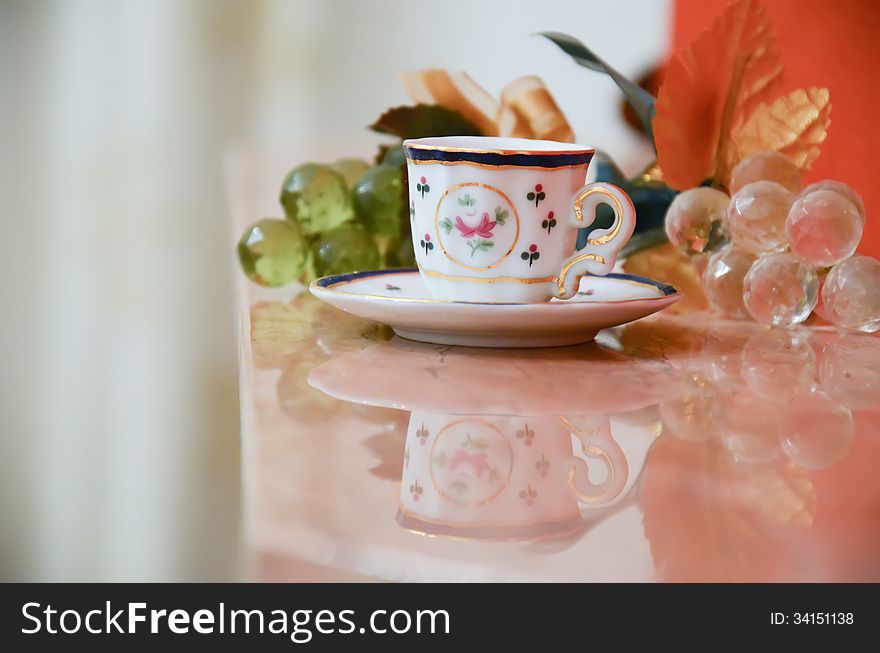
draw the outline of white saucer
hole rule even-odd
[[[316,297],[346,312],[390,325],[400,337],[437,344],[488,347],[541,347],[571,345],[592,341],[599,330],[630,322],[654,313],[678,301],[683,295],[672,286],[641,276],[613,273],[603,277],[585,276],[575,297],[566,301],[554,300],[548,303],[478,303],[438,300],[430,297],[416,268],[357,272],[320,278],[311,283],[310,290]]]

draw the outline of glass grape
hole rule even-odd
[[[862,237],[863,222],[856,205],[845,196],[832,190],[816,190],[798,198],[792,206],[786,220],[785,231],[793,253],[801,260],[815,267],[827,267],[851,256],[855,251]]]
[[[802,322],[807,319],[815,306],[818,298],[818,280],[814,270],[790,254],[775,254],[758,259],[752,266],[744,279],[744,303],[751,316],[759,323],[776,326],[788,326]]]
[[[399,168],[384,165],[380,165],[369,169],[358,179],[353,190],[354,204],[358,217],[371,233],[378,236],[393,237],[400,235],[402,227],[402,215],[404,211],[403,184]]]
[[[850,186],[842,182],[828,179],[812,184],[806,187],[801,193],[799,197],[803,197],[816,190],[826,190],[833,191],[842,195],[855,204],[864,223],[866,220],[866,211],[864,201],[861,195]]]
[[[318,276],[376,269],[380,264],[379,252],[374,240],[360,224],[343,226],[328,232],[319,237],[313,247],[313,254],[315,271]]]
[[[880,331],[880,261],[866,256],[854,256],[835,265],[827,275],[822,292],[823,307],[828,320],[841,327],[868,332]]]
[[[286,220],[265,218],[250,226],[245,232],[238,243],[237,252],[242,269],[248,278],[260,285],[268,287],[279,287],[294,282],[304,271],[307,258],[306,243],[297,224]]]
[[[716,250],[729,240],[724,223],[730,198],[720,190],[707,187],[697,187],[685,191],[676,196],[666,213],[665,222],[666,233],[671,243],[684,254],[690,256],[708,253]]]
[[[343,177],[348,187],[352,188],[357,180],[364,172],[370,168],[370,164],[362,159],[354,158],[344,158],[336,161],[330,166],[333,170]]]
[[[734,247],[728,247],[711,256],[702,275],[702,286],[707,298],[713,306],[726,316],[735,317],[747,317],[748,313],[743,301],[743,282],[755,259],[754,255]]]
[[[352,220],[354,215],[350,192],[345,180],[339,173],[324,165],[309,163],[293,169],[286,177],[281,188],[280,201],[288,218],[299,223],[304,233],[310,236],[333,229]]]
[[[728,208],[727,227],[734,244],[741,249],[756,254],[783,252],[788,245],[785,229],[786,219],[796,196],[780,184],[769,181],[759,181],[744,186],[733,197]]]
[[[747,185],[759,181],[769,181],[778,183],[793,193],[799,193],[802,187],[802,179],[801,170],[792,159],[776,151],[761,151],[753,154],[740,161],[732,171],[730,187],[730,191],[733,195]]]
[[[406,163],[406,156],[402,145],[387,147],[382,157],[381,164],[396,167],[403,167]]]

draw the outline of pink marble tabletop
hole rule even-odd
[[[311,298],[301,287],[270,292],[240,281],[242,434],[245,530],[251,577],[260,580],[532,581],[880,581],[880,338],[825,329],[771,330],[746,322],[727,322],[707,314],[660,315],[600,333],[595,344],[540,350],[484,350],[422,344],[396,338],[388,327],[350,316]],[[251,173],[232,194],[238,217],[260,215],[265,194],[250,182],[281,177]]]

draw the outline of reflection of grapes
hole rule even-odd
[[[352,188],[357,180],[371,166],[366,161],[356,158],[344,158],[338,160],[332,164],[331,168],[342,176],[349,188]]]
[[[371,233],[378,236],[399,236],[401,229],[401,216],[404,211],[404,200],[402,196],[402,182],[400,170],[395,167],[379,165],[365,172],[356,183],[353,191],[355,208],[359,217]]]
[[[338,173],[326,166],[315,164],[306,164],[293,169],[287,176],[282,185],[280,200],[288,218],[300,223],[305,234],[312,235],[332,229],[352,220],[354,216],[350,194],[344,178]]]
[[[317,347],[306,349],[296,356],[291,357],[278,379],[276,391],[281,410],[296,423],[304,424],[319,423],[343,412],[347,407],[346,403],[333,399],[309,385],[308,376],[312,369],[325,360]]]
[[[293,281],[303,272],[306,260],[306,246],[298,225],[290,221],[266,218],[252,225],[246,230],[238,244],[238,255],[243,270],[248,278],[261,285],[271,287],[283,286]]]
[[[828,468],[846,456],[852,445],[855,434],[854,420],[850,410],[833,399],[823,391],[815,389],[795,397],[786,407],[780,431],[780,440],[786,455],[802,468],[818,470]]]
[[[379,254],[378,249],[374,241],[361,225],[354,224],[341,227],[326,233],[317,240],[313,250],[315,271],[318,276],[349,272],[359,270],[370,270],[379,266]]]

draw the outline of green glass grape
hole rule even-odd
[[[412,237],[408,233],[400,238],[393,250],[389,252],[386,258],[386,263],[388,267],[415,267],[416,263]]]
[[[303,273],[307,257],[306,244],[298,225],[288,220],[265,218],[248,227],[238,244],[237,250],[241,267],[248,278],[260,285],[270,287],[280,287],[292,282]]]
[[[379,164],[365,172],[356,183],[353,191],[354,203],[357,215],[372,235],[395,237],[401,232],[401,215],[404,211],[403,184],[399,168]]]
[[[378,268],[380,261],[379,252],[375,242],[361,225],[356,224],[340,227],[325,234],[318,238],[313,248],[315,272],[319,276],[374,269]]]
[[[306,164],[293,169],[284,180],[281,190],[280,201],[288,218],[298,222],[306,235],[313,235],[331,230],[353,219],[354,215],[349,189],[343,177],[337,172],[326,166],[317,164]]]
[[[332,169],[343,177],[348,187],[352,188],[360,176],[369,169],[370,164],[362,159],[354,158],[344,158],[338,160],[331,165]]]
[[[382,165],[388,165],[396,167],[403,167],[406,163],[406,159],[404,150],[402,144],[389,147],[384,153],[381,162]]]

